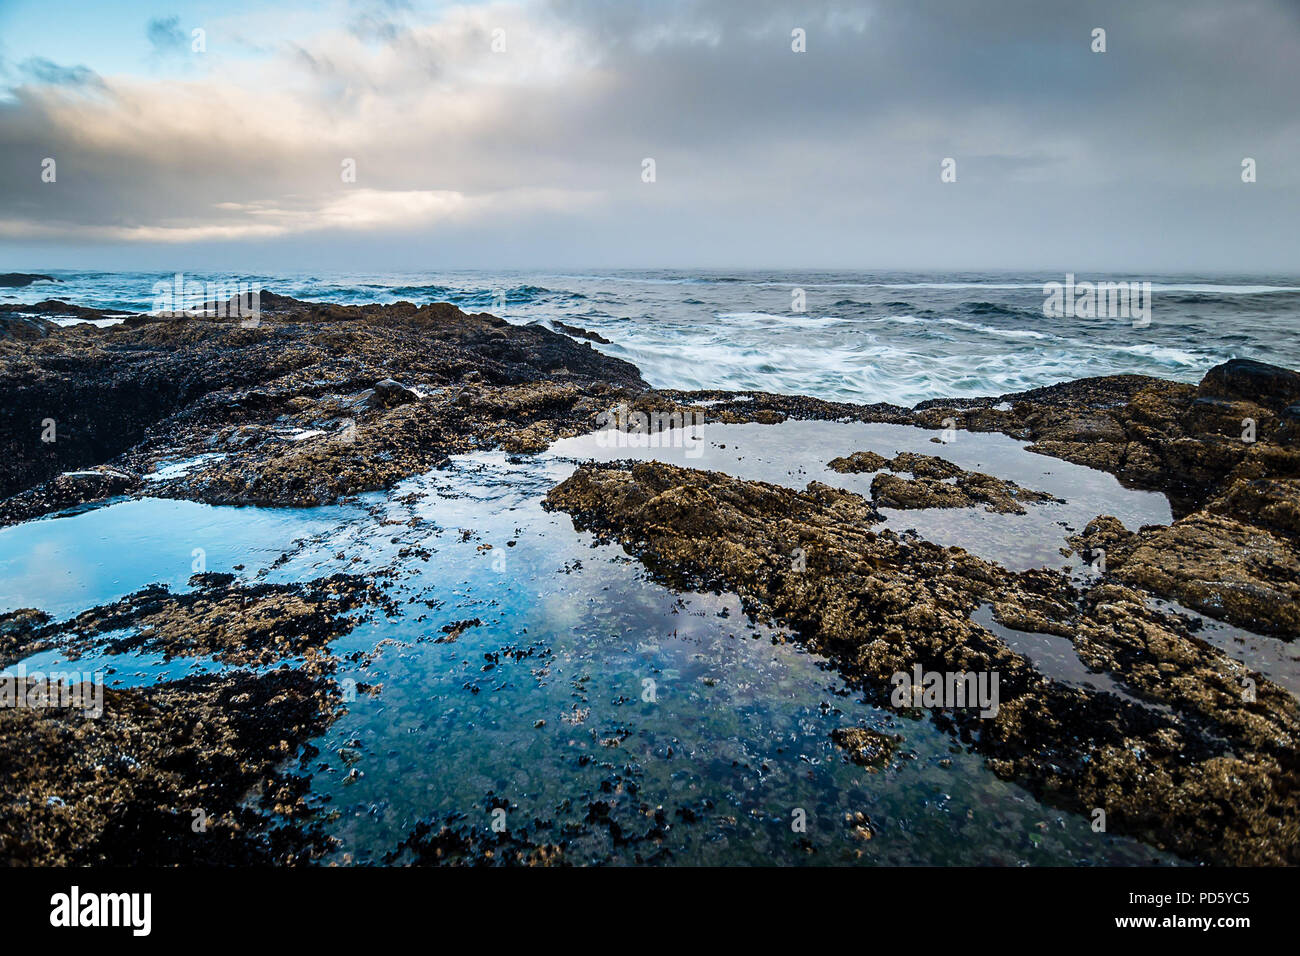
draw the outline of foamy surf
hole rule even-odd
[[[203,277],[245,281],[301,299],[350,303],[450,301],[468,312],[491,312],[515,324],[562,322],[608,339],[592,347],[635,363],[650,384],[661,387],[799,393],[839,401],[909,404],[932,398],[1001,394],[1094,375],[1138,373],[1195,382],[1212,366],[1235,356],[1300,366],[1294,326],[1300,307],[1300,284],[1285,276],[1257,276],[1235,280],[1211,276],[1087,277],[1094,281],[1139,279],[1152,285],[1150,325],[1100,317],[1050,317],[1044,314],[1044,286],[1061,275],[935,275],[850,272],[735,273],[659,271],[603,273],[497,272],[295,274]],[[58,296],[78,304],[148,311],[152,285],[167,274],[59,272]],[[49,296],[51,289],[32,287],[7,293],[5,302],[33,304]]]

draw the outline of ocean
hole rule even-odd
[[[1045,307],[1045,283],[1065,281],[1065,274],[822,272],[724,272],[653,270],[604,272],[540,272],[536,271],[310,274],[187,274],[187,280],[243,283],[303,299],[348,303],[449,301],[468,311],[490,311],[513,323],[574,324],[610,340],[594,347],[635,364],[652,386],[687,389],[761,390],[864,403],[885,401],[908,405],[930,398],[996,395],[1095,375],[1138,373],[1194,383],[1211,367],[1235,356],[1300,368],[1300,342],[1295,334],[1300,307],[1300,278],[1272,276],[1077,275],[1076,281],[1150,282],[1150,323],[1109,316],[1053,316]],[[79,305],[145,311],[152,307],[154,283],[173,279],[163,273],[51,271],[62,281],[0,291],[0,303],[28,303],[56,297]]]

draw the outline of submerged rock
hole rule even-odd
[[[862,727],[837,728],[831,735],[833,741],[839,746],[845,749],[850,760],[864,766],[875,767],[887,762],[897,743],[897,739]]]

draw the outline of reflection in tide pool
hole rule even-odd
[[[356,508],[275,509],[218,507],[177,500],[147,499],[126,501],[64,517],[49,517],[0,530],[0,611],[35,606],[57,618],[112,601],[152,583],[166,584],[174,590],[183,590],[195,570],[230,571],[240,564],[252,569],[269,564],[297,539],[309,538],[364,515]]]
[[[571,446],[521,461],[497,454],[460,457],[450,466],[338,507],[303,510],[210,507],[150,498],[0,531],[1,605],[43,607],[62,617],[158,580],[184,588],[194,547],[205,547],[207,569],[267,582],[298,581],[346,571],[384,580],[403,613],[366,622],[333,646],[338,655],[378,650],[364,665],[345,661],[337,676],[383,687],[377,695],[360,694],[317,745],[312,790],[344,861],[383,863],[420,820],[488,830],[492,806],[505,805],[508,824],[538,842],[563,843],[568,862],[975,864],[1172,863],[1171,857],[1129,839],[1093,833],[1085,818],[1044,807],[1019,787],[999,780],[929,721],[908,719],[863,703],[815,656],[797,649],[780,631],[751,624],[732,595],[678,594],[649,580],[637,561],[574,530],[568,515],[543,512],[540,498],[573,469]],[[829,735],[847,725],[867,727],[902,738],[891,762],[873,773],[848,761]],[[813,441],[817,456],[778,464],[822,480],[823,446]],[[783,425],[763,447],[775,455],[798,435]],[[730,453],[748,425],[709,434]],[[837,455],[862,447],[850,434]]]
[[[1025,515],[991,514],[980,508],[908,510],[882,508],[883,527],[901,533],[911,528],[926,539],[945,546],[958,546],[1015,571],[1039,567],[1081,567],[1078,557],[1064,558],[1060,551],[1069,535],[1082,530],[1098,514],[1112,514],[1133,530],[1146,524],[1168,524],[1172,519],[1168,500],[1159,493],[1126,489],[1112,475],[1027,451],[1025,443],[1000,434],[961,432],[947,444],[936,443],[937,432],[906,425],[824,421],[788,421],[781,424],[707,425],[693,429],[697,441],[675,441],[648,436],[595,433],[554,443],[549,455],[576,460],[652,459],[803,490],[813,480],[870,497],[873,473],[842,474],[825,467],[830,460],[864,449],[890,458],[901,452],[941,456],[967,470],[987,473],[1063,499],[1065,503],[1028,505]]]

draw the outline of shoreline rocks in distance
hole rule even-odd
[[[562,322],[558,320],[553,320],[552,325],[557,329],[573,337],[602,344],[612,344],[611,340],[595,332]]]
[[[48,275],[40,274],[10,273],[0,273],[0,288],[22,288],[41,281],[50,282],[61,282],[64,281]]]

